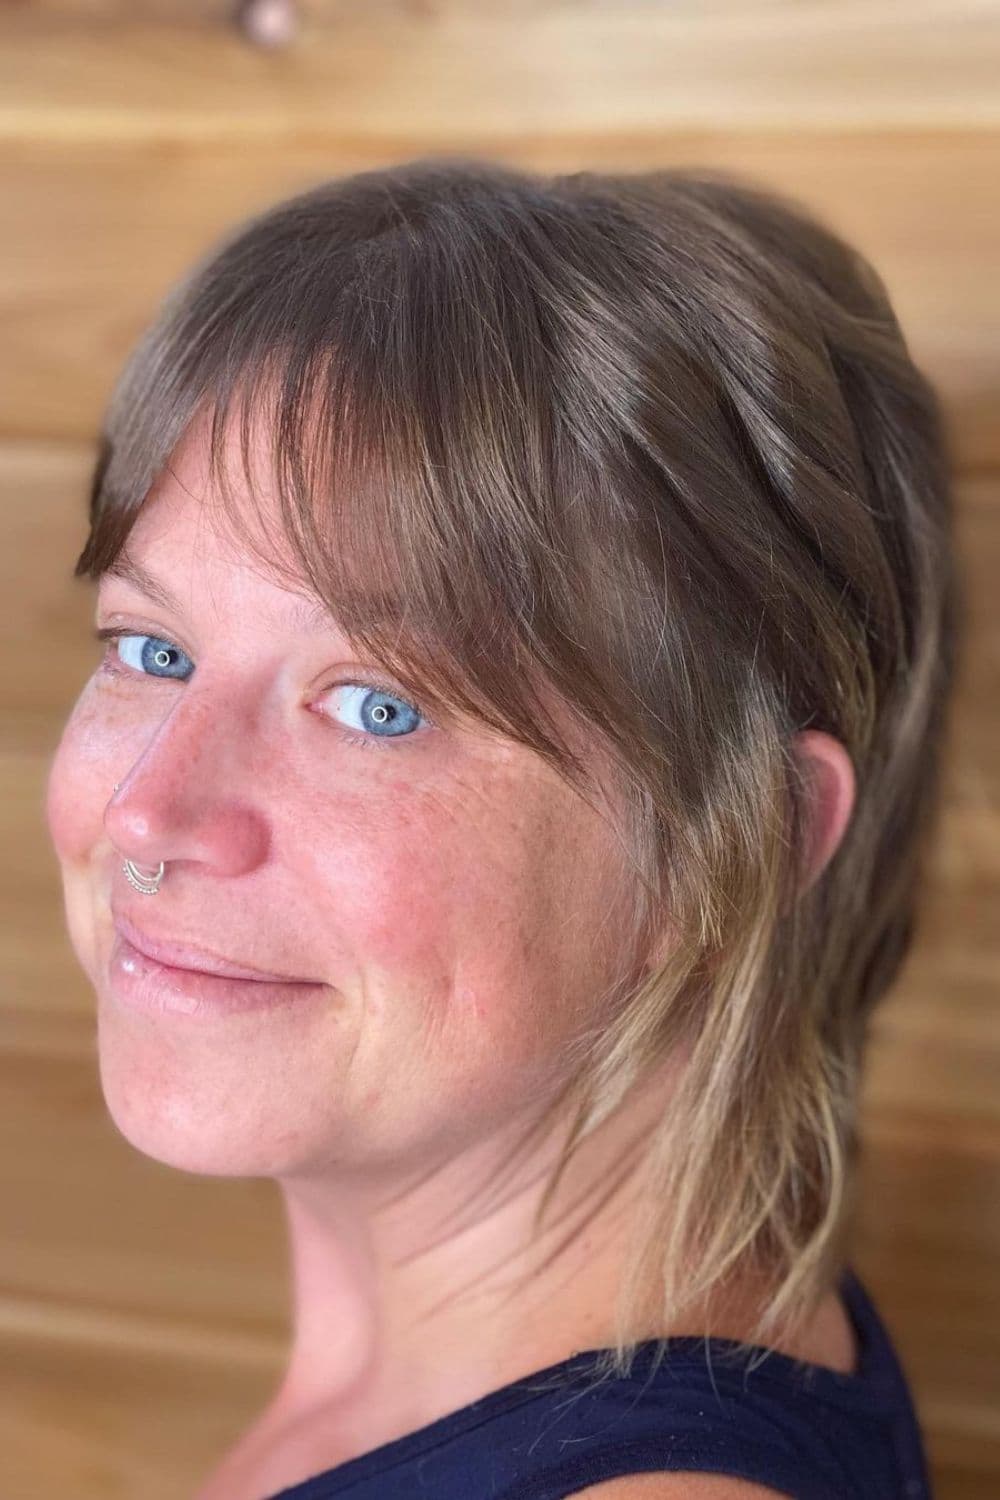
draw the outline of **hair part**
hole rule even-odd
[[[869,1019],[911,948],[924,853],[933,832],[960,614],[952,538],[951,464],[936,393],[912,361],[883,284],[870,263],[800,206],[754,184],[702,168],[545,176],[465,157],[429,157],[322,183],[245,222],[173,289],[127,363],[108,407],[90,495],[90,532],[75,573],[97,579],[118,557],[142,504],[193,419],[211,415],[211,471],[227,508],[259,494],[253,438],[264,432],[283,539],[351,642],[393,673],[440,724],[465,717],[534,751],[593,805],[601,794],[565,723],[599,747],[626,812],[620,832],[636,875],[621,978],[591,1033],[573,1039],[559,1108],[571,1107],[572,1125],[537,1221],[574,1149],[654,1064],[685,1047],[688,1063],[650,1143],[642,1219],[619,1303],[614,1368],[627,1369],[644,1316],[664,1327],[740,1269],[765,1276],[770,1293],[747,1343],[763,1343],[804,1320],[834,1279],[849,1238],[860,1075]],[[844,838],[817,880],[803,881],[810,796],[793,740],[806,727],[833,734],[851,755],[858,795]],[[228,422],[239,424],[242,482],[235,487],[223,459]]]

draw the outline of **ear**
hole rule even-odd
[[[792,749],[802,768],[805,781],[810,790],[809,830],[802,877],[799,884],[798,895],[804,894],[820,875],[839,845],[853,812],[856,795],[856,780],[852,761],[842,744],[834,737],[823,731],[805,730],[796,734],[792,742]],[[641,969],[643,975],[656,963],[672,938],[661,933]]]
[[[799,894],[803,894],[817,879],[841,842],[855,804],[856,782],[852,761],[842,744],[834,737],[822,731],[806,730],[796,734],[792,748],[802,766],[807,784],[811,789],[808,846]]]

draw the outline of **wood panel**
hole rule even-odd
[[[272,1382],[254,1367],[237,1360],[226,1364],[172,1357],[169,1348],[126,1349],[94,1340],[76,1342],[0,1333],[0,1439],[3,1445],[4,1494],[11,1500],[49,1500],[55,1496],[86,1500],[177,1500],[191,1495],[271,1393]]]
[[[714,166],[790,194],[865,251],[884,277],[915,357],[942,392],[958,465],[958,542],[968,589],[970,638],[957,692],[940,833],[933,852],[918,942],[892,995],[877,1014],[865,1083],[855,1263],[875,1294],[912,1379],[940,1500],[984,1500],[1000,1491],[1000,1026],[1000,780],[1000,422],[1000,0],[714,0],[369,0],[311,0],[289,48],[255,49],[236,31],[224,0],[22,0],[0,16],[0,189],[6,210],[0,245],[0,510],[8,531],[0,562],[4,615],[0,833],[8,858],[0,875],[0,1186],[5,1195],[5,1233],[0,1238],[0,1465],[11,1500],[61,1493],[88,1500],[188,1494],[259,1409],[279,1376],[289,1331],[283,1221],[273,1183],[195,1178],[142,1157],[117,1132],[101,1099],[92,998],[64,932],[59,874],[42,818],[45,776],[65,715],[95,659],[89,586],[70,577],[85,536],[85,488],[97,422],[122,360],[174,278],[245,215],[326,177],[424,154],[476,154],[539,170],[641,170],[675,163]]]
[[[6,139],[186,139],[203,145],[220,139],[292,143],[303,134],[451,143],[462,128],[495,146],[512,138],[720,128],[880,128],[1000,125],[1000,103],[995,84],[1000,56],[996,6],[989,0],[923,0],[908,7],[904,25],[894,0],[835,0],[799,6],[762,0],[659,4],[633,0],[618,3],[485,5],[455,4],[302,8],[303,26],[293,46],[276,51],[252,46],[229,24],[190,28],[122,6],[110,25],[98,26],[70,6],[62,17],[27,6],[8,14],[0,93],[0,136]]]

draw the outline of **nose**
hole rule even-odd
[[[247,873],[266,860],[270,841],[270,824],[253,782],[252,756],[246,751],[254,736],[230,700],[213,692],[206,683],[199,691],[188,685],[121,781],[105,810],[104,825],[111,843],[121,855],[146,868],[192,861],[217,875],[233,877]]]

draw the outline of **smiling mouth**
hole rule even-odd
[[[113,919],[116,930],[132,947],[154,962],[177,971],[203,974],[216,977],[268,983],[321,985],[321,981],[288,974],[269,971],[231,961],[207,950],[150,936],[119,912],[114,912]]]

